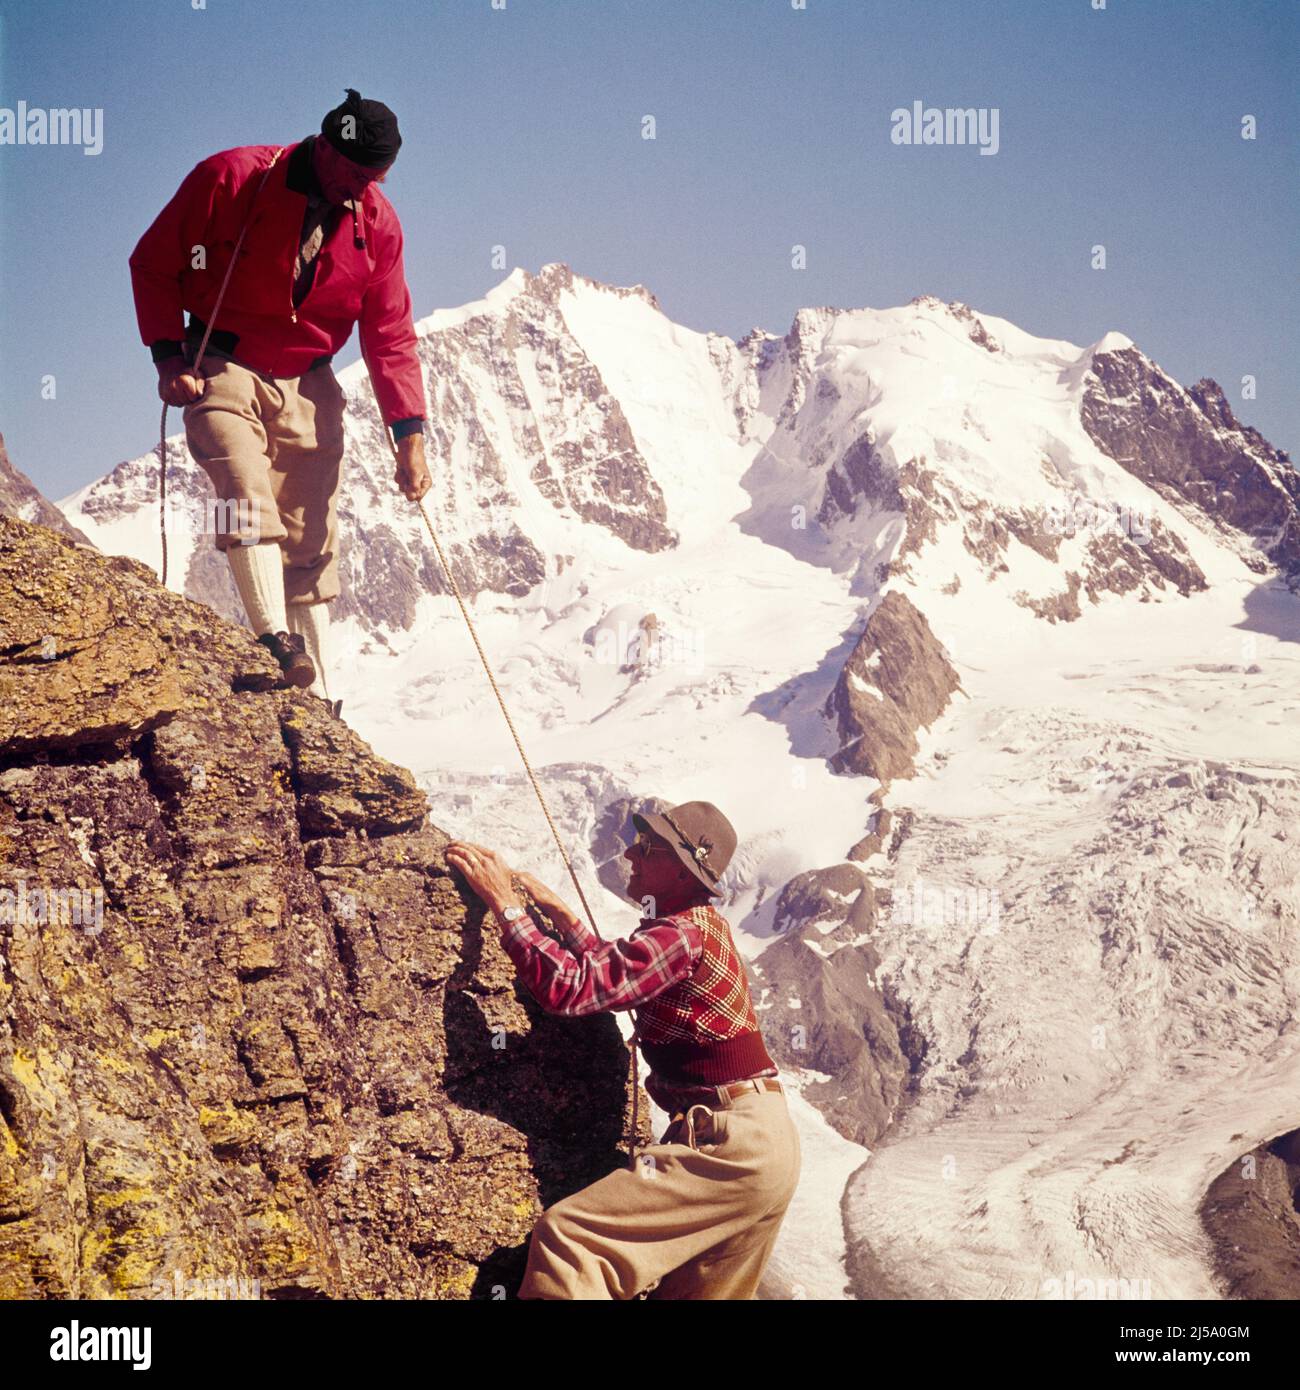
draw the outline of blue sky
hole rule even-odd
[[[154,374],[135,325],[126,260],[137,238],[198,159],[233,144],[289,142],[312,132],[350,84],[396,109],[406,143],[386,186],[406,229],[408,274],[417,316],[480,297],[504,276],[489,260],[499,242],[509,268],[558,261],[609,284],[646,284],[674,320],[737,337],[756,325],[783,334],[801,305],[889,307],[926,292],[1008,318],[1030,332],[1086,344],[1117,328],[1184,385],[1206,375],[1220,381],[1239,416],[1293,456],[1300,443],[1297,130],[1300,6],[1290,0],[1074,0],[806,0],[560,0],[385,0],[205,0],[103,0],[94,4],[0,0],[0,105],[103,107],[104,151],[0,145],[0,425],[14,462],[56,499],[152,445],[158,424]],[[890,111],[924,105],[998,108],[1000,150],[891,144]],[[1243,112],[1258,118],[1258,140],[1239,138]],[[1092,244],[1107,246],[1108,269],[1089,267]],[[1257,400],[1241,401],[1240,379],[1257,378]],[[807,269],[790,268],[793,244],[807,247]],[[656,116],[657,140],[641,139],[643,115]],[[56,399],[42,399],[42,379],[53,375]],[[338,362],[356,359],[355,337]]]

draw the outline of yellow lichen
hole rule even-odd
[[[28,1094],[30,1099],[41,1109],[52,1111],[57,1103],[56,1095],[43,1078],[42,1073],[54,1072],[61,1075],[62,1069],[49,1051],[44,1048],[38,1048],[34,1057],[22,1048],[15,1048],[11,1065],[12,1074],[17,1082]]]
[[[153,1195],[146,1186],[134,1186],[110,1192],[96,1191],[89,1194],[89,1204],[92,1210],[99,1211],[112,1209],[131,1203],[139,1202],[151,1199]]]
[[[438,1282],[436,1297],[468,1299],[471,1295],[477,1276],[477,1271],[472,1267],[465,1267],[454,1274],[450,1273]]]

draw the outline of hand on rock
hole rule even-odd
[[[471,887],[493,912],[509,904],[523,905],[512,884],[512,871],[502,856],[487,847],[469,842],[456,841],[449,845],[446,851],[446,860],[463,875]]]

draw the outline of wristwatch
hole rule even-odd
[[[508,923],[512,923],[525,915],[525,908],[518,906],[510,905],[501,910],[498,915]]]

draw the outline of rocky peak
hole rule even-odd
[[[893,590],[887,592],[868,620],[826,703],[826,715],[835,720],[842,746],[830,763],[836,771],[866,774],[884,782],[913,775],[919,727],[929,728],[947,707],[950,697],[961,685],[940,643],[934,636],[925,617],[903,593]]]
[[[1247,565],[1259,574],[1275,566],[1291,581],[1300,576],[1300,477],[1286,453],[1268,444],[1257,430],[1240,425],[1219,386],[1206,378],[1187,391],[1132,347],[1120,350],[1094,353],[1080,405],[1081,424],[1100,449],[1198,524],[1206,523],[1235,546]]]
[[[663,311],[654,293],[642,284],[630,286],[613,286],[573,271],[566,263],[552,262],[542,266],[536,275],[524,274],[525,282],[531,292],[556,304],[561,292],[572,289],[576,282],[593,289],[622,298],[639,298],[658,312]]]
[[[778,428],[789,426],[797,417],[817,382],[817,362],[826,333],[841,311],[828,306],[798,309],[787,335],[781,339],[747,339],[748,351],[761,380],[770,370],[778,369],[788,389],[777,416]]]
[[[1211,378],[1201,378],[1187,390],[1190,397],[1217,428],[1238,434],[1257,452],[1276,463],[1290,463],[1289,454],[1270,445],[1258,430],[1239,421],[1219,384]]]
[[[16,517],[22,520],[48,526],[81,543],[89,543],[85,535],[68,521],[59,508],[45,498],[26,475],[11,463],[2,434],[0,436],[0,514]]]
[[[542,1015],[521,991],[495,933],[454,882],[443,855],[449,837],[427,820],[427,800],[407,772],[380,759],[315,697],[272,687],[277,671],[249,632],[160,587],[142,564],[80,548],[51,530],[0,516],[0,1081],[0,1298],[185,1297],[214,1279],[271,1298],[463,1298],[516,1290],[531,1226],[543,1207],[614,1168],[627,1108],[627,1054],[611,1016],[567,1021]]]
[[[947,302],[932,294],[921,294],[909,301],[909,305],[946,313],[958,322],[966,326],[971,340],[991,353],[1000,351],[1000,344],[988,332],[979,316],[966,303],[959,301]]]

